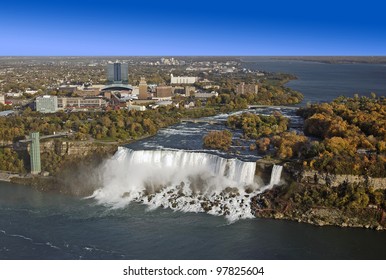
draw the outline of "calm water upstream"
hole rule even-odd
[[[379,96],[386,96],[386,64],[331,64],[290,60],[276,60],[260,57],[242,59],[249,62],[245,63],[245,67],[252,69],[273,72],[290,73],[296,75],[299,79],[288,82],[287,86],[304,94],[304,99],[303,104],[310,102],[330,101],[341,95],[352,97],[356,93],[369,96],[372,91]]]

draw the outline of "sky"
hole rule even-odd
[[[382,1],[349,1],[329,0],[319,1],[245,0],[223,1],[197,0],[193,1],[103,0],[30,1],[14,0],[0,3],[0,56],[95,56],[174,55],[273,55],[386,55],[386,18]]]

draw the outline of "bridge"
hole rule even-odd
[[[301,107],[293,106],[283,106],[279,105],[281,106],[267,105],[248,105],[248,109],[252,109],[265,108],[284,109],[298,109]]]
[[[52,138],[57,138],[66,137],[72,135],[72,133],[70,132],[58,132],[60,133],[56,133],[51,135],[45,135],[40,137],[39,139],[42,140]],[[22,143],[27,143],[32,142],[32,139],[29,138],[24,140],[20,140],[17,142]]]
[[[224,122],[226,121],[214,120],[198,119],[197,119],[184,118],[179,121],[182,123],[204,123],[214,125],[218,125],[226,123]]]

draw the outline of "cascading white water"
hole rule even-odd
[[[283,166],[279,165],[273,165],[271,173],[270,183],[267,185],[261,188],[260,191],[261,192],[271,189],[275,186],[273,185],[277,185],[280,183]]]
[[[256,162],[245,162],[235,159],[227,159],[211,154],[190,152],[179,150],[142,150],[136,151],[126,148],[120,147],[115,155],[105,163],[101,170],[104,187],[94,192],[92,196],[101,203],[116,207],[124,207],[132,201],[136,201],[148,205],[150,209],[160,207],[189,212],[205,212],[215,215],[225,215],[229,221],[234,221],[241,218],[252,218],[250,199],[262,190],[254,181]],[[277,183],[280,177],[281,170],[279,166],[271,182]]]
[[[119,148],[118,154],[115,158],[125,164],[128,164],[128,167],[141,166],[149,168],[151,170],[157,169],[173,171],[187,173],[194,173],[199,170],[201,171],[205,171],[212,174],[221,175],[232,181],[244,184],[252,184],[253,182],[255,170],[255,162],[245,162],[235,159],[225,159],[212,154],[188,152],[179,150],[178,151],[160,150],[144,150],[136,151],[124,148]]]
[[[271,187],[275,185],[279,184],[281,178],[281,174],[282,172],[283,166],[277,165],[273,165],[272,171],[271,174],[270,182],[269,184]]]

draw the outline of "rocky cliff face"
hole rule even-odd
[[[41,142],[40,146],[41,152],[55,152],[55,154],[62,156],[82,157],[90,155],[96,152],[110,152],[113,154],[117,149],[117,145],[102,144],[84,141],[54,140],[49,141]]]
[[[372,187],[375,189],[386,189],[386,178],[375,178],[363,176],[345,175],[337,175],[325,173],[314,171],[304,171],[298,176],[298,180],[302,183],[315,183],[323,185],[327,185],[332,187],[336,187],[340,185],[345,182],[348,183],[359,183],[364,185],[368,187]]]
[[[386,178],[373,178],[364,176],[342,175],[338,175],[323,173],[315,171],[304,171],[301,166],[288,163],[282,163],[284,167],[282,179],[286,182],[285,185],[277,186],[258,195],[252,199],[251,208],[256,217],[294,220],[299,222],[303,222],[321,226],[326,225],[334,225],[344,227],[361,227],[382,230],[386,230],[386,212],[383,200],[386,196]],[[256,174],[262,177],[264,182],[268,180],[269,163],[261,162],[258,161]],[[347,189],[345,185],[351,185]]]
[[[45,141],[40,144],[42,164],[42,171],[49,171],[50,177],[26,175],[12,181],[31,186],[41,191],[52,191],[80,196],[90,195],[96,189],[100,187],[101,182],[100,173],[100,169],[106,159],[112,156],[117,150],[117,145],[109,144],[103,144],[81,141],[73,141],[56,139],[54,140]],[[19,150],[29,150],[29,145],[24,145],[24,147],[18,146]]]

